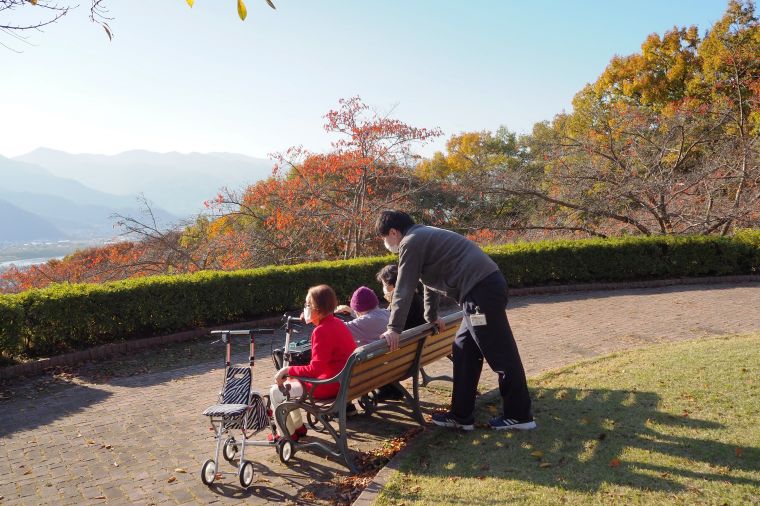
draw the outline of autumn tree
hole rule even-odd
[[[526,229],[529,210],[525,199],[506,197],[502,193],[495,190],[508,172],[531,170],[531,165],[527,163],[526,154],[521,148],[516,134],[502,126],[497,132],[466,132],[452,136],[446,143],[446,153],[437,152],[429,159],[423,160],[415,170],[419,178],[427,183],[421,192],[426,222],[451,228],[475,238],[490,241],[508,238],[510,234],[499,233]]]
[[[217,208],[227,220],[234,216],[230,228],[240,227],[250,234],[250,242],[278,262],[314,259],[349,258],[378,252],[377,241],[372,241],[374,220],[379,210],[390,207],[406,207],[420,189],[413,170],[420,158],[412,148],[440,134],[440,130],[413,127],[386,115],[379,115],[357,97],[339,100],[339,108],[326,114],[324,129],[337,137],[328,153],[313,153],[298,147],[272,155],[276,162],[272,178],[253,185],[242,192],[225,192],[217,202]]]
[[[542,177],[535,179],[531,171],[503,171],[504,179],[493,188],[508,197],[518,196],[541,203],[545,227],[574,229],[600,236],[624,232],[645,234],[728,233],[732,226],[756,226],[758,222],[758,169],[757,136],[758,27],[752,3],[731,2],[727,13],[702,42],[695,28],[675,28],[661,37],[653,33],[644,43],[640,54],[614,58],[600,78],[580,91],[573,100],[573,112],[558,114],[552,122],[538,124],[524,143],[534,162],[544,165]]]
[[[59,1],[47,0],[0,0],[0,32],[5,34],[17,42],[27,42],[24,34],[33,30],[39,30],[58,21],[78,7],[76,3],[64,0]],[[108,14],[107,0],[89,0],[88,4],[90,20],[99,25],[104,29],[109,39],[114,37],[109,23],[112,19]],[[235,0],[238,15],[242,21],[247,18],[247,8],[244,0]],[[272,9],[276,8],[272,0],[264,0]],[[186,0],[187,4],[193,8],[195,0]],[[8,49],[16,50],[0,41],[0,45]],[[24,20],[16,21],[19,17]]]

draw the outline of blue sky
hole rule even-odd
[[[533,124],[569,108],[574,94],[586,83],[596,79],[613,55],[636,53],[647,34],[695,24],[703,34],[726,10],[724,0],[568,0],[500,1],[456,0],[315,1],[275,0],[278,10],[272,11],[263,0],[246,0],[249,16],[244,23],[237,18],[234,0],[196,0],[193,10],[182,0],[108,0],[115,37],[110,43],[103,30],[88,20],[85,0],[77,10],[42,33],[31,33],[28,46],[0,33],[0,41],[24,52],[18,54],[0,47],[0,155],[15,156],[43,146],[67,151],[112,154],[131,149],[190,152],[231,151],[259,157],[298,144],[317,151],[327,149],[331,140],[322,128],[323,116],[342,97],[360,95],[365,102],[416,127],[440,127],[446,135],[425,150],[442,149],[447,137],[460,131],[493,130],[502,125],[519,132],[529,132]]]

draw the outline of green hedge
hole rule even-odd
[[[307,287],[325,282],[334,287],[341,300],[346,301],[356,287],[362,284],[379,289],[373,276],[382,266],[395,260],[392,256],[341,261],[270,267],[232,272],[203,272],[187,275],[151,277],[104,284],[63,284],[13,295],[0,295],[0,350],[7,356],[44,356],[107,343],[277,314],[302,307]],[[699,236],[659,237],[549,241],[510,244],[485,249],[499,265],[513,287],[668,278],[760,273],[760,231],[743,231],[732,237]]]

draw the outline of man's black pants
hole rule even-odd
[[[503,403],[503,416],[521,421],[532,420],[531,404],[523,365],[506,315],[507,295],[507,283],[500,271],[496,271],[477,284],[463,299],[462,307],[466,315],[458,331],[453,347],[453,375],[452,413],[455,419],[462,423],[473,423],[474,417],[475,398],[484,358],[492,370],[498,374],[498,384]],[[486,325],[472,325],[468,316],[477,313],[485,314]]]

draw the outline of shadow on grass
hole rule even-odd
[[[648,491],[679,492],[689,488],[679,481],[687,479],[760,487],[760,480],[737,475],[760,472],[760,448],[744,447],[739,454],[735,446],[714,440],[714,430],[726,429],[721,423],[693,418],[687,413],[680,416],[657,411],[662,397],[653,392],[598,389],[540,388],[531,392],[536,399],[538,430],[511,434],[479,429],[471,433],[458,433],[443,429],[428,432],[401,466],[402,470],[419,476],[454,481],[460,478],[516,480],[566,490],[594,493],[603,485],[616,485]],[[388,497],[398,500],[415,500],[412,495],[399,490],[391,490]],[[496,405],[495,396],[489,394],[483,401],[492,412]]]

